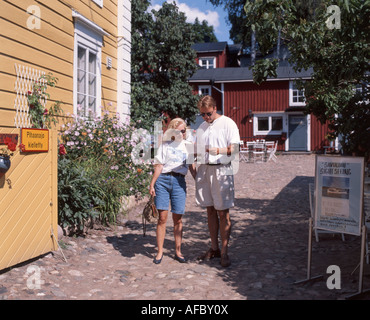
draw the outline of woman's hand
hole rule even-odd
[[[154,171],[151,182],[149,188],[149,194],[154,197],[156,196],[155,190],[154,186],[157,180],[163,169],[163,165],[161,164],[155,164],[154,167]]]
[[[153,185],[150,185],[149,190],[149,194],[154,197],[156,196],[155,189]]]

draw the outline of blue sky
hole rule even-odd
[[[225,18],[227,17],[227,13],[220,7],[214,7],[209,1],[205,0],[175,0],[176,3],[180,11],[184,12],[189,22],[193,22],[197,16],[200,22],[204,20],[208,21],[208,25],[212,25],[214,28],[216,36],[219,41],[226,41],[230,44],[234,43],[229,39],[229,31],[230,27],[226,24]],[[165,0],[152,0],[151,2],[154,9],[158,10],[164,1]],[[173,2],[173,0],[166,0],[169,2]]]

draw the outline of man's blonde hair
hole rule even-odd
[[[197,104],[198,109],[200,110],[202,108],[215,108],[216,106],[216,102],[214,98],[211,96],[207,95],[202,97],[201,97]]]

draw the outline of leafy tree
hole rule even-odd
[[[158,120],[162,112],[168,113],[171,118],[178,116],[191,121],[195,119],[197,98],[192,91],[187,79],[196,71],[195,52],[190,48],[194,42],[195,36],[192,26],[186,22],[185,14],[180,12],[175,4],[164,3],[158,11],[154,10],[150,13],[146,11],[150,3],[146,0],[133,0],[132,5],[132,106],[131,114],[132,118],[139,126],[152,131],[154,126],[154,121]]]
[[[202,23],[200,23],[198,18],[196,18],[194,24],[192,25],[195,35],[194,43],[212,42],[216,42],[218,41],[216,36],[215,35],[213,26],[209,26],[207,21],[203,19]]]
[[[370,144],[370,130],[369,87],[369,32],[370,4],[369,0],[313,0],[303,1],[281,0],[272,1],[266,0],[245,1],[244,8],[245,13],[243,17],[247,29],[255,30],[258,44],[261,52],[268,52],[277,42],[279,31],[291,54],[290,62],[297,70],[313,68],[312,80],[301,84],[305,90],[306,102],[306,112],[315,114],[321,122],[329,121],[330,127],[333,131],[332,138],[339,137],[345,153],[369,156]],[[276,76],[276,69],[279,61],[275,59],[265,59],[256,62],[253,69],[255,82],[260,83],[270,76]],[[216,2],[232,4],[240,4],[239,0],[210,0]]]
[[[251,38],[251,29],[247,27],[247,18],[244,11],[245,0],[209,0],[215,6],[223,6],[228,13],[228,23],[230,24],[231,28],[229,32],[231,39],[236,43],[240,43],[244,45],[244,47],[249,47]]]

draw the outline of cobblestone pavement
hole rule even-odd
[[[241,163],[236,178],[236,206],[231,211],[233,226],[229,252],[232,264],[229,268],[221,268],[219,259],[200,263],[196,258],[208,249],[210,244],[205,212],[194,204],[194,183],[189,173],[188,178],[188,196],[184,221],[183,254],[189,261],[183,265],[174,260],[174,245],[172,221],[168,220],[164,259],[158,266],[152,263],[156,250],[155,226],[148,226],[147,235],[143,237],[141,218],[142,205],[137,206],[113,228],[92,230],[83,238],[62,237],[61,242],[67,262],[64,261],[60,250],[7,270],[0,271],[0,299],[67,299],[180,300],[239,300],[290,299],[308,300],[315,299],[340,300],[358,290],[358,269],[351,275],[360,259],[360,237],[347,235],[344,243],[339,236],[321,235],[320,242],[313,242],[312,260],[312,275],[324,275],[323,280],[297,285],[292,282],[305,279],[307,272],[307,248],[309,211],[308,194],[308,183],[314,180],[315,155],[279,155],[277,163]],[[341,289],[328,290],[326,282],[330,274],[326,272],[329,265],[339,265],[341,272]],[[364,288],[370,288],[369,266],[365,264]],[[41,282],[35,281],[38,275]]]

